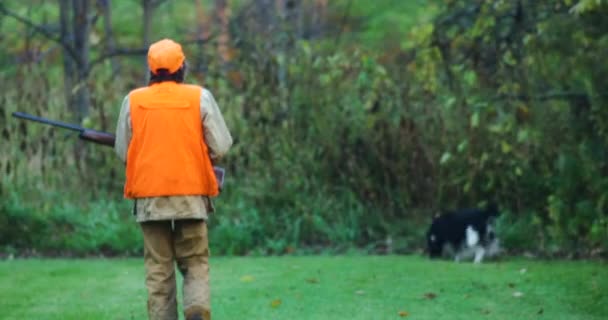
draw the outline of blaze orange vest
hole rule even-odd
[[[200,110],[200,98],[202,90],[199,86],[179,84],[172,82],[163,82],[151,86],[134,90],[129,94],[132,137],[127,151],[125,197],[132,198],[185,195],[198,195],[215,196],[220,193],[204,138]]]

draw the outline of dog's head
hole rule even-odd
[[[436,224],[440,224],[443,222],[441,216],[437,215],[433,219],[431,226],[426,234],[427,246],[427,252],[431,258],[436,258],[441,257],[443,249],[444,243],[443,238],[442,240],[441,236],[438,232]]]
[[[497,238],[495,230],[495,224],[496,220],[500,215],[500,211],[498,205],[494,202],[490,202],[484,210],[484,214],[487,220],[486,233],[485,239],[489,242],[496,241]]]
[[[443,249],[443,242],[438,239],[438,236],[434,234],[428,232],[427,237],[427,247],[428,253],[431,258],[436,258],[441,257]]]
[[[500,215],[500,211],[497,203],[493,202],[489,202],[486,207],[484,211],[489,220],[494,220]]]

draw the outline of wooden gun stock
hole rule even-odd
[[[107,146],[114,147],[115,143],[115,135],[105,132],[97,131],[95,130],[85,129],[79,134],[79,138],[96,143]]]

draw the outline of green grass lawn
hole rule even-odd
[[[446,261],[431,261],[418,256],[314,256],[310,257],[248,257],[238,258],[216,257],[212,259],[212,307],[215,319],[405,319],[605,319],[608,314],[608,269],[604,262],[538,261],[518,259],[476,265]],[[0,262],[0,319],[146,319],[143,263],[140,259],[92,259],[88,260],[17,260]]]

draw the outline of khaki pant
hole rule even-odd
[[[184,312],[186,319],[199,319],[210,320],[210,304],[209,267],[208,263],[209,253],[207,231],[207,227],[204,220],[176,220],[172,221],[150,221],[141,223],[144,241],[144,259],[146,271],[146,284],[148,292],[148,311],[149,319],[158,320],[178,320],[174,261],[176,263],[184,279],[183,284],[183,298]]]

